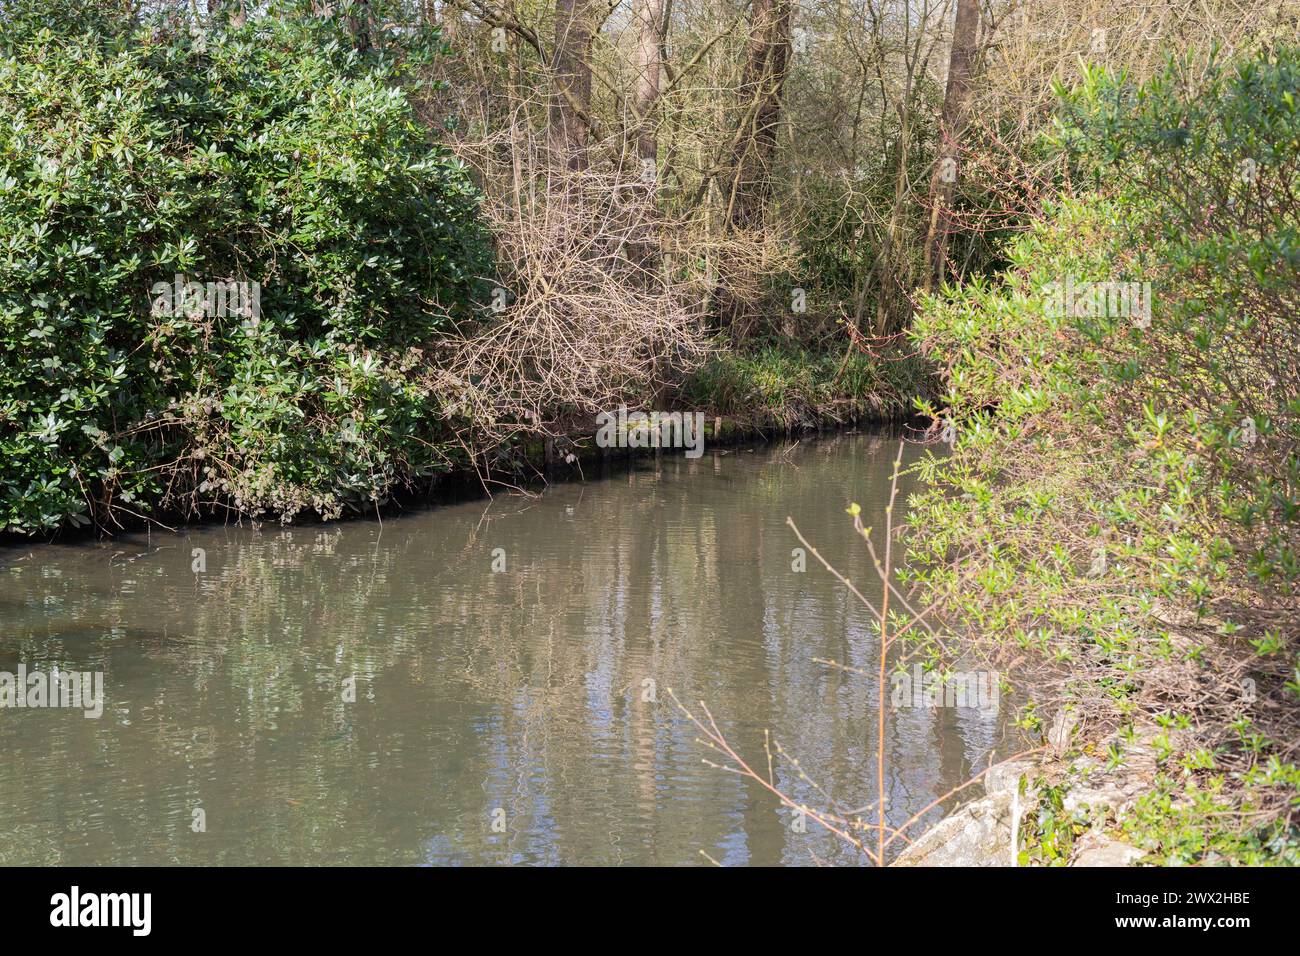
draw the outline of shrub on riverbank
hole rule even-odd
[[[1037,229],[1011,246],[1012,271],[998,283],[977,282],[926,304],[914,334],[942,369],[947,389],[935,414],[955,424],[954,454],[923,466],[934,487],[912,504],[913,572],[937,607],[967,634],[1046,658],[1054,676],[1029,719],[1066,706],[1084,718],[1088,739],[1141,726],[1157,727],[1158,776],[1125,824],[1132,838],[1163,862],[1298,862],[1300,831],[1292,821],[1300,796],[1294,741],[1300,736],[1300,635],[1296,630],[1297,534],[1300,529],[1300,405],[1295,357],[1300,318],[1300,112],[1295,98],[1300,52],[1288,49],[1193,79],[1177,67],[1138,89],[1094,71],[1067,100],[1061,139],[1082,178],[1099,191],[1058,204]]]
[[[392,489],[448,466],[443,410],[421,351],[477,293],[476,276],[486,274],[489,248],[477,220],[477,194],[462,166],[428,141],[399,83],[405,65],[441,49],[429,32],[362,55],[331,19],[267,16],[239,28],[198,33],[161,21],[136,27],[103,15],[105,4],[9,5],[0,43],[0,531],[33,533],[66,523],[111,526],[124,516],[169,511],[191,516],[230,506],[242,513],[316,511],[327,514],[384,498]]]

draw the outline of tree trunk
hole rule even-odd
[[[728,188],[723,196],[725,231],[753,230],[762,226],[767,201],[771,194],[771,177],[780,119],[782,89],[788,70],[790,52],[791,0],[752,0],[747,58],[739,91],[740,118],[734,141]],[[724,283],[717,290],[720,319],[738,341],[751,333],[754,319],[746,302]]]
[[[633,0],[632,15],[636,30],[636,39],[632,54],[632,68],[634,76],[633,102],[637,114],[632,146],[635,157],[641,162],[642,169],[654,172],[657,155],[657,139],[652,117],[660,96],[663,61],[663,46],[666,23],[665,14],[666,0]]]
[[[932,208],[925,248],[925,292],[942,282],[945,276],[947,237],[951,227],[951,209],[958,170],[958,145],[965,130],[973,69],[977,46],[980,18],[979,0],[958,0],[941,123],[941,143],[931,182],[930,193]]]
[[[653,221],[658,173],[658,141],[653,115],[660,99],[663,64],[663,48],[666,25],[667,0],[633,0],[632,21],[636,32],[630,60],[633,75],[632,106],[636,114],[625,135],[625,154],[633,164],[634,186],[628,191],[633,200],[628,210],[632,223],[630,256],[649,270],[653,268],[657,252]]]
[[[791,0],[752,0],[748,55],[740,89],[742,117],[735,153],[729,201],[728,220],[732,226],[743,227],[756,225],[761,222],[764,204],[770,193],[770,177],[780,119],[781,95],[789,64]]]
[[[548,124],[548,145],[555,161],[572,169],[581,169],[586,167],[586,150],[589,130],[585,116],[590,104],[591,83],[590,52],[592,40],[592,12],[595,0],[555,0],[555,38],[552,71],[553,88],[550,102]]]

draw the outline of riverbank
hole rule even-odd
[[[371,494],[288,502],[265,501],[212,487],[201,499],[187,499],[183,508],[165,498],[132,494],[126,502],[107,501],[111,524],[84,520],[97,510],[87,507],[47,516],[52,526],[39,533],[0,529],[0,541],[20,542],[37,538],[72,540],[153,526],[168,530],[195,523],[332,521],[350,517],[385,517],[410,507],[544,481],[581,477],[600,462],[657,453],[644,426],[634,442],[621,435],[615,447],[599,447],[597,421],[581,422],[570,417],[554,422],[520,422],[506,439],[482,446],[472,422],[446,420],[440,431],[435,428],[428,437],[440,448],[437,467],[420,476],[400,467],[387,469],[388,481]],[[916,398],[927,390],[922,364],[915,359],[898,360],[855,353],[812,352],[802,348],[770,346],[754,352],[719,347],[707,362],[667,392],[661,409],[645,408],[700,420],[704,424],[700,439],[709,446],[726,446],[868,425],[887,426],[909,419]],[[72,457],[62,466],[73,471],[86,470]],[[381,441],[374,450],[379,455],[394,454]],[[211,462],[214,457],[199,450],[190,456]],[[118,487],[129,484],[126,475],[117,475]]]
[[[1119,768],[1105,757],[1120,741],[1085,742],[1073,737],[1074,724],[1060,719],[1053,725],[1053,741],[1042,753],[995,764],[982,776],[984,794],[962,805],[910,844],[892,866],[961,866],[965,867],[1044,866],[1107,867],[1140,865],[1147,852],[1135,846],[1124,824],[1135,812],[1142,797],[1154,788],[1158,765],[1159,745],[1154,727],[1128,745],[1129,761]]]
[[[798,347],[769,346],[759,350],[720,349],[669,393],[663,413],[699,416],[704,423],[708,444],[726,446],[748,441],[834,431],[846,427],[894,425],[915,417],[914,406],[932,388],[919,359],[869,355],[858,352],[813,351]],[[557,472],[604,458],[654,453],[647,430],[640,448],[620,437],[617,447],[601,447],[597,441],[598,425],[594,420],[585,428],[577,427],[558,435],[520,435],[525,470]]]

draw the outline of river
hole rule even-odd
[[[787,515],[832,564],[858,584],[871,580],[871,561],[844,508],[856,500],[867,525],[881,527],[897,439],[864,432],[780,445],[711,449],[695,461],[676,453],[548,487],[539,497],[499,494],[385,517],[323,525],[205,526],[178,533],[131,534],[104,542],[17,546],[0,550],[0,673],[102,673],[104,710],[97,719],[73,708],[0,707],[0,864],[768,864],[863,863],[863,855],[809,820],[800,820],[757,783],[722,770],[668,692],[697,709],[702,700],[736,751],[767,774],[766,738],[800,762],[775,761],[771,781],[800,803],[858,808],[875,802],[876,680],[817,662],[822,657],[873,673],[877,651],[867,612],[808,554],[803,572]],[[983,767],[992,748],[1006,754],[1011,712],[1005,701],[999,709],[909,707],[888,714],[887,817],[897,823]]]

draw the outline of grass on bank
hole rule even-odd
[[[743,426],[784,430],[836,425],[854,421],[894,419],[909,414],[917,397],[925,393],[927,387],[926,368],[919,356],[812,350],[795,345],[768,345],[754,349],[734,349],[717,352],[681,386],[683,404],[725,417]]]

